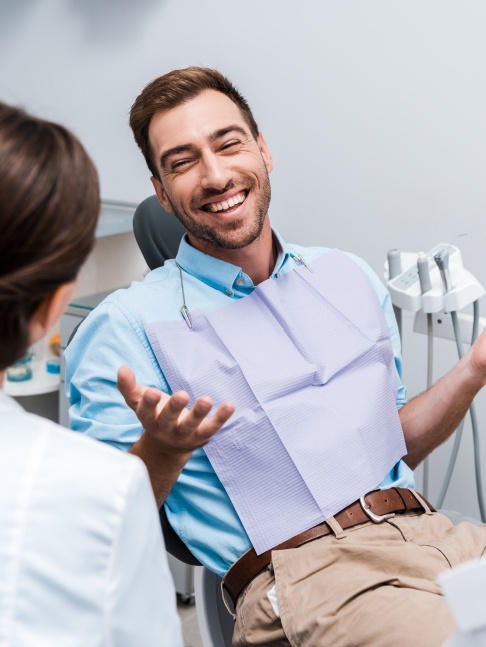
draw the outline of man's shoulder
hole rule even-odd
[[[115,290],[102,300],[94,309],[87,318],[92,325],[99,326],[106,319],[112,326],[115,321],[128,320],[132,326],[142,325],[146,322],[154,319],[168,317],[179,303],[180,299],[180,282],[178,273],[173,272],[173,264],[166,263],[165,265],[152,271],[142,281],[135,281],[128,287]]]
[[[301,254],[307,262],[311,262],[324,255],[334,251],[338,251],[342,253],[351,260],[356,263],[368,278],[381,301],[383,301],[387,293],[384,284],[375,272],[363,258],[352,252],[335,248],[319,246],[306,246],[291,244],[287,244],[289,251],[295,254]]]
[[[167,262],[165,265],[150,272],[141,280],[133,282],[127,287],[117,289],[112,292],[101,301],[99,305],[104,305],[113,304],[122,307],[126,304],[139,303],[146,300],[150,301],[158,294],[162,291],[170,290],[173,284],[172,265]]]
[[[298,244],[292,243],[286,243],[286,246],[289,252],[293,254],[302,254],[306,258],[312,259],[317,258],[332,251],[332,248],[327,247],[323,246],[306,246]]]
[[[331,252],[336,251],[341,252],[358,264],[361,268],[367,272],[371,271],[370,266],[359,256],[352,252],[323,246],[304,246],[296,244],[287,244],[288,247],[291,252],[297,254],[302,254],[305,259],[311,261]]]

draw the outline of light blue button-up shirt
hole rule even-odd
[[[97,307],[80,327],[66,352],[66,375],[67,393],[71,402],[70,419],[72,428],[127,451],[140,437],[142,427],[135,415],[126,405],[116,386],[116,372],[121,365],[129,365],[134,371],[138,382],[171,393],[148,341],[144,327],[149,322],[180,320],[183,298],[179,269],[172,259],[147,275],[143,282],[134,283],[130,288],[114,292]],[[196,557],[207,567],[221,575],[252,545],[226,493],[207,458],[203,449],[195,450],[165,502],[167,515],[171,524]],[[188,311],[198,308],[206,313],[225,306],[232,300],[247,296],[255,289],[251,279],[238,267],[198,251],[183,238],[176,260],[183,270],[184,293]],[[389,327],[399,382],[397,393],[397,408],[406,402],[406,393],[401,381],[401,360],[399,335],[388,292],[371,268],[356,256],[350,255],[368,276],[377,294]],[[328,252],[329,248],[288,245],[274,232],[279,252],[272,278],[277,278],[296,267],[293,256],[302,255],[307,263]],[[414,487],[413,472],[400,460],[379,487]],[[211,385],[207,384],[207,393],[211,396]]]

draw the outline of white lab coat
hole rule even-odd
[[[45,419],[27,413],[13,400],[0,390],[0,647],[182,647],[182,637],[173,584],[167,562],[155,503],[145,466],[138,459],[85,437],[72,433]]]

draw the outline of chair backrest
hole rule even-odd
[[[163,265],[165,261],[176,256],[181,239],[185,231],[183,226],[173,213],[167,212],[159,203],[157,196],[153,195],[141,202],[135,211],[133,219],[133,228],[135,237],[146,263],[151,270]]]

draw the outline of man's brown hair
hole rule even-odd
[[[145,158],[148,167],[153,176],[160,179],[149,140],[149,127],[153,116],[157,112],[174,108],[194,98],[206,90],[214,90],[225,95],[238,106],[255,140],[258,135],[258,127],[247,101],[230,81],[217,70],[201,67],[190,67],[183,69],[175,70],[157,78],[147,85],[135,101],[130,112],[130,126],[133,132],[135,140]]]
[[[29,322],[38,308],[59,286],[73,281],[93,246],[100,205],[98,175],[93,163],[77,138],[63,126],[31,116],[24,111],[0,102],[0,370],[3,370],[24,355],[30,342]]]

